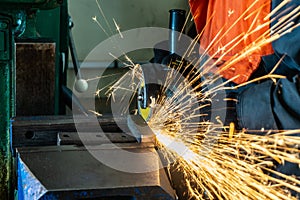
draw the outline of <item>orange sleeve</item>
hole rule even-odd
[[[273,53],[272,45],[268,43],[243,57],[235,59],[251,45],[258,41],[256,40],[269,31],[269,26],[264,26],[258,30],[254,30],[258,27],[267,22],[264,18],[270,13],[271,5],[271,0],[263,0],[259,1],[251,0],[233,0],[229,1],[221,0],[189,0],[190,7],[196,26],[198,33],[203,32],[200,39],[200,47],[208,50],[208,54],[213,57],[214,60],[221,59],[223,64],[219,69],[220,74],[225,78],[228,79],[238,76],[240,76],[233,81],[239,84],[248,80],[251,75],[257,68],[261,60],[261,56]],[[264,39],[267,39],[267,34]],[[234,62],[231,60],[237,60]]]
[[[207,11],[209,0],[189,0],[190,10],[193,16],[193,17],[198,33],[202,31],[206,23]]]

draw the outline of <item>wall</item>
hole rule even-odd
[[[79,59],[79,60],[83,60],[87,55],[96,45],[110,36],[117,33],[113,20],[114,19],[120,27],[121,31],[141,27],[161,27],[168,28],[169,9],[179,8],[188,10],[188,0],[98,0],[98,1],[103,12],[107,19],[108,25],[106,23],[98,8],[95,0],[73,0],[69,2],[69,11],[75,25],[73,29],[73,33]],[[150,51],[139,53],[135,59],[143,61],[147,60],[152,56]],[[106,35],[92,19],[95,15],[107,33]],[[106,61],[103,57],[98,61]]]

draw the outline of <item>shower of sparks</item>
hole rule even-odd
[[[218,99],[218,92],[231,88],[225,88],[226,83],[217,84],[220,77],[216,72],[213,76],[210,72],[214,69],[215,65],[223,60],[223,55],[216,60],[211,60],[216,55],[205,56],[213,46],[221,40],[237,22],[224,32],[222,28],[199,59],[189,64],[189,69],[193,69],[193,74],[188,74],[183,81],[179,72],[181,68],[187,67],[183,61],[175,66],[169,66],[164,70],[165,78],[160,94],[156,97],[152,97],[151,110],[151,116],[148,123],[156,135],[157,145],[167,160],[183,174],[188,197],[198,199],[296,199],[290,191],[300,192],[300,182],[299,177],[289,176],[276,171],[276,166],[288,162],[294,163],[300,166],[299,150],[300,140],[300,130],[280,131],[274,133],[268,132],[263,134],[263,130],[256,131],[262,134],[248,134],[244,131],[236,132],[231,123],[230,128],[224,126],[220,116],[205,121],[207,113],[203,111],[208,109],[214,101],[225,101],[229,99]],[[297,28],[300,24],[293,24],[292,20],[300,15],[299,11],[300,7],[296,8],[288,14],[278,19],[276,16],[280,16],[279,9],[288,4],[290,0],[285,0],[264,19],[272,17],[279,20],[273,27],[244,49],[240,54],[233,56],[219,72],[231,67],[237,62],[258,49],[274,41]],[[136,65],[129,57],[125,56],[130,70],[110,87],[107,93],[114,101],[122,102],[129,94],[131,102],[135,101],[137,91],[141,88],[144,83],[143,69],[140,65]],[[266,21],[258,27],[251,26],[247,32],[238,36],[229,43],[224,45],[220,50],[224,56],[248,37],[264,27],[269,27],[272,21]],[[243,13],[237,20],[244,20],[250,16],[257,16],[262,13],[260,8],[252,13]],[[275,81],[283,76],[270,74],[255,80],[271,78]],[[187,50],[186,56],[189,57],[191,50],[201,35],[200,34]],[[122,112],[128,112],[128,101]],[[227,108],[215,108],[212,112],[219,111]],[[197,66],[203,63],[199,69],[191,66]],[[118,32],[120,31],[115,21],[114,22]],[[248,10],[258,1],[254,1]],[[248,83],[238,86],[240,87]]]
[[[106,24],[106,25],[108,28],[110,32],[110,33],[114,33],[113,32],[109,23],[106,17],[100,4],[98,0],[95,0],[99,11],[100,12],[102,17]],[[105,32],[107,31],[103,31],[107,34],[107,36],[109,35]],[[97,23],[98,25],[101,23]]]
[[[300,138],[293,135],[300,134],[300,130],[296,130],[263,135],[253,135],[242,132],[236,132],[231,135],[223,129],[229,129],[220,123],[213,123],[209,121],[200,121],[199,119],[202,115],[201,110],[206,107],[211,100],[207,97],[212,95],[209,95],[196,93],[188,89],[186,81],[184,84],[177,85],[172,97],[160,97],[150,106],[153,110],[152,118],[147,122],[156,135],[158,147],[170,164],[176,166],[183,174],[185,178],[185,184],[188,190],[188,195],[197,199],[232,199],[233,196],[237,196],[242,199],[294,199],[289,190],[300,192],[300,180],[296,177],[288,176],[274,171],[275,166],[279,164],[283,164],[288,161],[300,165],[299,150]],[[137,65],[119,80],[111,88],[111,95],[116,96],[130,94],[138,89],[140,80],[143,80],[141,67]],[[168,79],[165,88],[169,88],[175,83],[174,79]],[[168,77],[174,77],[176,72]],[[277,178],[273,175],[276,174]]]
[[[277,175],[283,179],[275,178],[267,172],[274,172],[272,168],[277,164],[287,161],[299,164],[299,153],[298,146],[294,145],[300,143],[299,137],[289,136],[289,133],[264,136],[251,135],[243,133],[237,133],[230,139],[227,132],[218,132],[217,139],[219,141],[212,146],[209,151],[204,151],[208,144],[203,144],[201,140],[191,137],[189,141],[180,134],[173,136],[163,130],[157,130],[157,137],[168,159],[175,160],[177,167],[181,170],[185,177],[185,181],[191,196],[196,197],[196,199],[231,199],[235,197],[242,199],[292,199],[288,189],[300,192],[299,184],[300,182],[296,177],[288,176],[278,173]],[[170,141],[175,145],[169,145]]]

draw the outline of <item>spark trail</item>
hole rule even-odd
[[[224,126],[221,118],[217,115],[210,119],[207,113],[214,101],[224,101],[217,95],[222,91],[230,89],[225,87],[226,81],[219,84],[220,74],[211,72],[221,72],[262,47],[293,31],[300,24],[293,24],[292,20],[299,15],[299,7],[286,14],[278,13],[279,7],[287,5],[290,1],[283,1],[278,8],[273,10],[266,18],[280,16],[278,22],[241,52],[225,63],[222,68],[216,70],[216,66],[223,58],[229,52],[236,46],[261,28],[270,26],[271,21],[266,21],[258,27],[251,26],[247,32],[237,36],[233,41],[223,46],[220,50],[224,54],[214,61],[215,54],[205,57],[211,49],[229,30],[224,33],[220,31],[198,60],[193,60],[188,65],[192,66],[193,74],[189,74],[181,79],[175,77],[182,77],[179,71],[184,71],[187,66],[185,62],[181,62],[175,66],[168,66],[167,77],[161,88],[160,95],[153,97],[153,101],[150,106],[152,111],[148,124],[156,134],[157,144],[164,157],[184,175],[188,196],[195,199],[296,199],[290,191],[300,192],[300,181],[298,177],[290,176],[276,172],[276,166],[288,162],[300,165],[299,151],[300,137],[294,136],[300,134],[300,130],[282,131],[260,135],[248,134],[244,131],[228,131],[229,127]],[[113,99],[117,96],[133,95],[130,101],[134,101],[134,95],[145,82],[141,66],[135,64],[128,58],[130,69],[124,76],[111,86],[107,94]],[[237,20],[243,20],[251,16],[257,16],[261,14],[259,9],[251,13],[244,12]],[[262,78],[271,78],[275,80],[284,76],[269,74]],[[213,108],[212,113],[221,110],[226,110],[226,106]],[[186,54],[188,60],[191,49],[187,49]],[[199,33],[194,42],[196,43],[201,36]],[[127,112],[129,108],[125,106],[123,112]],[[120,32],[119,28],[114,20],[117,31]],[[201,82],[196,87],[194,82]],[[195,45],[191,43],[190,48]],[[169,91],[173,93],[168,95]],[[254,5],[256,1],[250,7]]]

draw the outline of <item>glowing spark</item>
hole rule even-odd
[[[234,10],[230,9],[228,11],[228,17],[230,17],[234,12]]]
[[[101,89],[99,89],[95,92],[95,96],[100,97],[100,95]]]
[[[108,36],[108,34],[104,28],[97,19],[97,17],[95,16],[91,18],[93,19],[93,21],[97,23],[97,24],[106,35]]]
[[[99,76],[92,78],[86,79],[86,81],[91,81],[98,80],[102,78],[109,78],[113,76],[121,75],[121,73],[114,73],[116,74],[112,74]]]
[[[111,53],[108,54],[113,57],[113,58],[117,60],[123,64],[127,67],[132,67],[130,66],[135,65],[127,55],[125,55],[126,60],[130,62],[130,64],[126,63],[121,60],[116,56]]]
[[[109,29],[112,35],[113,33],[107,19],[98,1],[99,0],[95,0],[98,8],[103,18],[106,23],[106,24]]]
[[[286,23],[292,20],[300,15],[299,10],[300,10],[300,6],[297,7],[297,8],[290,12],[290,13],[279,19],[278,23],[271,27],[271,29],[274,33],[275,32],[275,28],[276,28],[282,24],[283,22],[287,21]],[[284,30],[285,30],[285,28],[281,28]]]
[[[149,106],[152,108],[155,108],[155,104],[156,106],[155,102],[156,104],[155,97],[152,97],[151,95],[150,99],[151,101]]]
[[[102,114],[98,112],[91,110],[88,111],[96,115],[97,116],[102,116]]]
[[[232,121],[230,124],[229,133],[229,139],[232,139],[233,136],[235,131],[235,125]]]
[[[126,60],[132,65],[130,66],[135,66],[135,64],[126,54],[125,56]]]
[[[181,38],[182,34],[184,31],[189,18],[191,14],[191,13],[189,10],[187,17],[186,15],[186,19],[182,28],[180,31],[180,34],[178,38],[178,42]]]
[[[277,12],[284,6],[290,2],[292,0],[285,0],[283,1],[275,8],[263,19],[266,20],[267,20],[273,15]]]
[[[123,37],[123,36],[120,30],[120,28],[118,24],[116,22],[114,18],[113,17],[113,21],[115,25],[116,29],[119,34],[122,39]]]

